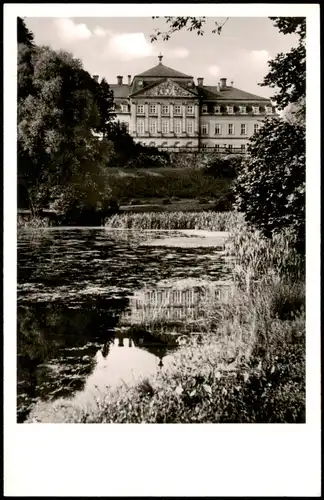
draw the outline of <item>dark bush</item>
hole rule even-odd
[[[207,161],[204,169],[207,174],[211,175],[216,178],[223,177],[230,179],[236,178],[240,170],[243,160],[243,156],[239,155],[235,155],[231,154],[226,156],[212,155],[210,157]]]
[[[229,192],[228,194],[224,196],[220,196],[215,202],[212,207],[213,210],[221,212],[224,211],[231,211],[233,208],[233,195]]]
[[[125,166],[128,168],[144,168],[161,167],[165,167],[168,165],[168,161],[166,157],[162,155],[158,154],[150,154],[147,152],[141,152],[135,157],[130,159]]]

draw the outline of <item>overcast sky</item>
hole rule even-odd
[[[182,31],[174,34],[168,42],[150,42],[150,36],[158,28],[167,29],[163,18],[154,20],[150,17],[124,18],[103,17],[97,18],[40,18],[25,18],[26,25],[34,34],[36,43],[49,45],[55,49],[63,49],[72,53],[74,57],[81,59],[86,70],[101,77],[105,77],[109,83],[116,83],[116,76],[122,74],[126,83],[128,74],[134,75],[146,70],[158,63],[157,55],[162,52],[164,64],[194,77],[204,77],[204,84],[216,85],[220,77],[226,77],[230,83],[233,79],[235,87],[265,97],[271,97],[274,90],[257,86],[267,72],[267,61],[280,52],[287,52],[298,41],[294,35],[281,35],[268,18],[235,18],[231,17],[224,27],[220,36],[211,33],[215,21],[222,22],[225,18],[209,18],[204,36],[199,36],[193,32]]]

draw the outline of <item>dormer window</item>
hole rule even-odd
[[[121,107],[121,112],[123,113],[127,113],[128,111],[128,105],[126,104],[122,104]]]
[[[266,106],[265,109],[267,114],[272,114],[273,110],[272,111],[272,106]]]
[[[220,106],[214,106],[213,109],[214,114],[220,114],[221,109]]]
[[[233,106],[227,106],[227,113],[229,114],[233,114],[234,113],[234,109]]]
[[[202,107],[202,113],[208,113],[208,107],[205,103]]]
[[[252,108],[253,114],[260,114],[260,107],[258,106],[253,106]]]
[[[192,83],[190,80],[187,85],[189,86],[187,87],[192,87]]]
[[[240,114],[245,114],[247,113],[247,109],[246,106],[240,106]]]
[[[143,82],[144,81],[140,80],[139,79],[138,84],[141,88],[143,86]]]

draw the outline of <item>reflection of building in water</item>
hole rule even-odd
[[[126,329],[126,333],[121,330],[116,330],[114,344],[116,346],[121,347],[125,347],[139,349],[143,350],[151,354],[159,360],[158,365],[161,369],[164,366],[163,359],[169,352],[171,352],[176,348],[177,344],[173,341],[166,342],[158,339],[146,332],[139,336],[132,334]],[[128,336],[132,335],[132,337]]]
[[[200,314],[203,305],[209,300],[218,300],[222,302],[227,300],[231,291],[231,284],[228,282],[204,282],[197,280],[181,280],[171,283],[159,283],[156,288],[145,288],[135,293],[130,299],[129,310],[123,315],[123,319],[132,322],[141,321],[150,314],[157,316],[162,315],[164,319],[179,320],[186,318],[196,319]]]

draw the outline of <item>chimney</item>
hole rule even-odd
[[[220,83],[218,83],[217,86],[217,92],[220,92]]]
[[[132,85],[131,84],[131,75],[128,75],[128,86]]]
[[[99,75],[93,75],[94,80],[97,82],[99,81]]]
[[[221,78],[220,80],[220,84],[221,88],[225,88],[226,86],[226,80],[228,79],[224,78]]]
[[[203,79],[204,78],[201,77],[197,78],[199,88],[200,87],[204,86],[203,85]]]
[[[122,83],[123,77],[121,76],[117,76],[117,83],[118,85],[122,85]]]
[[[233,79],[231,82],[231,87],[233,87],[234,83]]]

